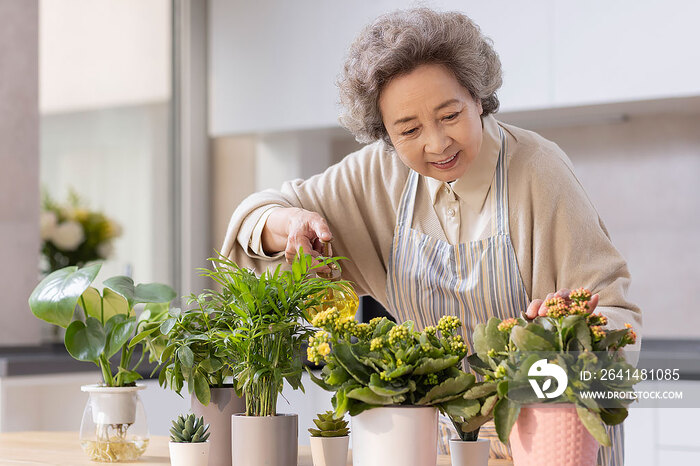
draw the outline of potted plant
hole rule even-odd
[[[320,379],[309,372],[310,376],[319,386],[334,393],[332,402],[337,418],[349,412],[352,417],[353,445],[353,460],[355,465],[366,466],[393,464],[424,466],[437,464],[437,433],[438,411],[451,416],[466,418],[482,408],[479,399],[464,399],[465,393],[475,385],[475,377],[459,369],[460,362],[466,355],[466,347],[459,331],[463,325],[455,316],[444,316],[435,327],[427,327],[421,332],[415,332],[411,321],[397,325],[385,318],[374,318],[369,324],[358,323],[350,316],[341,316],[337,309],[331,308],[316,315],[312,321],[313,326],[321,328],[309,340],[308,359],[317,363],[325,360]]]
[[[167,386],[180,394],[186,382],[191,399],[191,409],[196,416],[204,416],[210,423],[210,466],[231,466],[231,415],[245,411],[245,403],[231,381],[232,371],[229,361],[234,357],[220,342],[234,331],[236,314],[226,305],[222,305],[222,298],[218,292],[209,290],[197,295],[191,294],[188,300],[189,309],[171,309],[157,326],[143,330],[143,336],[151,345],[163,349],[154,351],[159,355],[160,369],[159,380],[160,386]]]
[[[102,373],[103,383],[81,387],[91,395],[83,417],[81,429],[81,445],[91,458],[102,461],[131,461],[144,453],[148,443],[148,432],[144,414],[137,391],[145,387],[134,384],[141,376],[136,370],[150,350],[145,345],[129,344],[135,335],[163,312],[161,305],[169,303],[176,295],[170,286],[156,283],[134,285],[130,278],[122,276],[113,277],[104,281],[104,289],[100,291],[91,286],[102,265],[98,263],[81,268],[70,266],[51,273],[33,291],[29,299],[29,306],[34,315],[43,320],[66,329],[64,341],[68,353],[75,359],[96,364]],[[133,307],[139,303],[148,303],[145,310],[137,317]],[[141,356],[134,362],[136,346],[142,346]],[[121,354],[116,364],[111,359],[117,353]]]
[[[314,466],[345,466],[347,463],[349,436],[348,422],[343,419],[336,419],[333,411],[328,411],[325,413],[319,413],[313,421],[317,428],[309,428],[311,453]]]
[[[226,258],[212,259],[216,267],[207,274],[220,285],[221,291],[211,295],[211,308],[228,310],[231,317],[228,324],[231,331],[219,333],[214,343],[221,352],[230,356],[226,363],[230,365],[237,389],[244,393],[246,403],[245,413],[232,416],[232,453],[234,465],[281,465],[295,464],[297,458],[298,422],[296,414],[281,414],[277,412],[277,399],[286,380],[293,389],[303,389],[301,381],[302,365],[301,348],[311,331],[306,320],[310,318],[308,311],[321,303],[328,288],[343,286],[346,282],[334,282],[314,275],[320,269],[337,263],[337,259],[327,258],[318,261],[301,251],[292,264],[291,270],[282,271],[281,267],[267,271],[258,276],[250,270],[238,266]]]
[[[170,438],[169,447],[171,466],[207,466],[209,461],[209,444],[208,440],[209,436],[209,425],[204,423],[204,417],[197,418],[193,412],[187,416],[179,415],[177,419],[172,421],[172,426],[170,429]]]
[[[637,336],[628,323],[625,329],[606,330],[607,318],[589,311],[590,291],[581,288],[572,292],[568,298],[556,297],[546,301],[547,314],[529,323],[522,319],[490,319],[487,324],[478,324],[473,335],[476,353],[468,357],[472,369],[485,376],[485,381],[495,387],[498,399],[493,410],[494,420],[499,439],[503,442],[510,441],[515,465],[544,464],[547,455],[557,454],[557,464],[595,465],[599,444],[609,446],[610,442],[604,426],[620,424],[627,417],[627,407],[632,400],[635,369],[625,361],[620,349],[635,342]],[[596,398],[590,394],[605,394]]]

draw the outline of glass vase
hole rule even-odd
[[[145,453],[150,439],[145,412],[138,392],[146,386],[118,387],[109,387],[98,385],[88,385],[80,387],[82,391],[89,393],[89,398],[84,411],[80,432],[80,443],[83,450],[92,461],[107,462],[123,462],[136,460]]]

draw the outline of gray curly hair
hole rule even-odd
[[[379,96],[384,86],[393,78],[408,73],[423,64],[441,64],[451,70],[460,84],[468,90],[473,98],[481,102],[484,116],[498,111],[499,103],[496,93],[502,83],[500,60],[489,39],[482,34],[479,27],[463,14],[458,12],[439,12],[425,8],[417,8],[384,14],[363,29],[351,46],[341,74],[337,82],[340,92],[341,115],[338,120],[354,135],[358,142],[369,143],[381,139],[393,148],[381,117],[379,106]]]

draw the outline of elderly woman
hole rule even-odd
[[[457,315],[467,327],[466,342],[473,351],[472,328],[493,315],[503,319],[520,315],[524,309],[529,318],[544,314],[543,300],[556,294],[568,295],[567,288],[584,286],[596,293],[590,303],[608,318],[609,326],[622,328],[624,322],[633,322],[638,334],[641,327],[641,311],[625,298],[630,279],[626,262],[612,244],[600,217],[574,174],[572,164],[557,145],[532,132],[501,123],[492,116],[500,107],[496,94],[502,82],[500,61],[490,42],[470,19],[457,12],[440,13],[424,8],[385,14],[366,27],[352,44],[339,81],[341,103],[344,108],[340,121],[366,146],[315,177],[285,183],[279,192],[268,190],[248,197],[233,213],[222,252],[237,262],[262,269],[285,256],[289,261],[299,249],[320,252],[322,242],[333,240],[334,253],[350,258],[343,268],[344,278],[355,282],[358,293],[374,296],[398,321],[413,320],[419,328],[435,324],[442,315]],[[614,445],[600,450],[600,464],[622,465],[621,428],[610,429]]]

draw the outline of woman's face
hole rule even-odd
[[[422,175],[449,182],[461,177],[479,153],[482,141],[481,103],[474,100],[467,89],[463,87],[445,66],[434,64],[420,66],[409,73],[392,79],[380,92],[379,105],[384,125],[400,159],[409,167]]]

